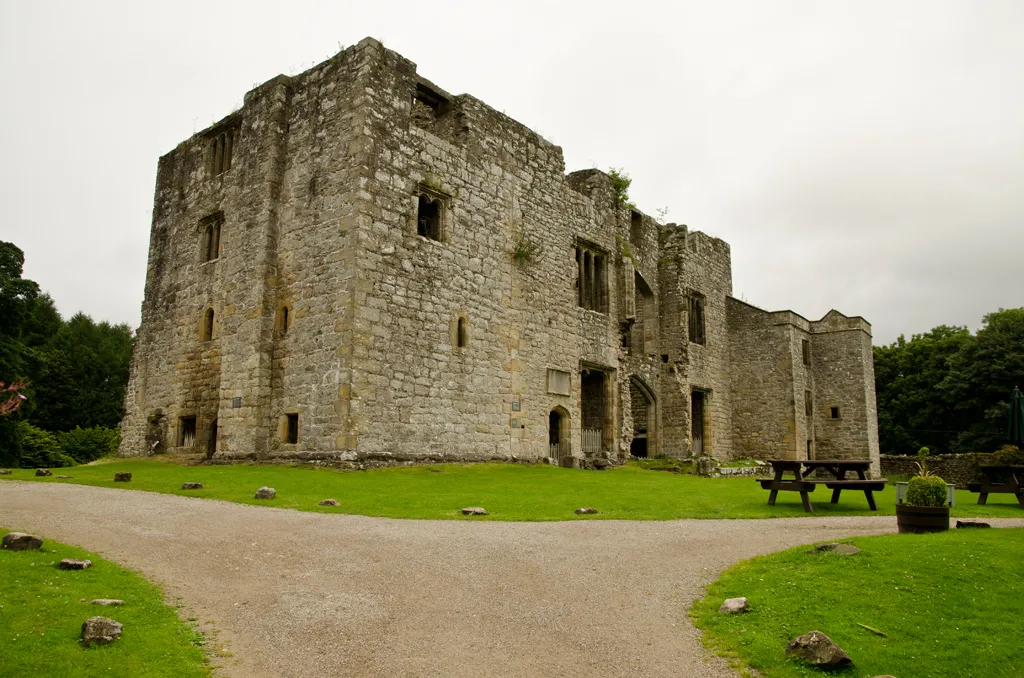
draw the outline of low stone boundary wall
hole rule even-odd
[[[968,483],[973,481],[977,473],[977,466],[989,463],[996,463],[991,454],[979,453],[968,453],[966,454],[952,454],[932,455],[927,458],[927,465],[930,472],[941,477],[948,483],[955,484],[958,489],[966,489]],[[882,476],[887,478],[894,475],[909,476],[915,475],[919,472],[916,463],[919,459],[914,455],[880,455]]]

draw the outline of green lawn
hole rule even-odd
[[[203,497],[302,510],[401,518],[462,519],[460,508],[482,505],[491,515],[471,520],[540,521],[580,519],[662,520],[684,518],[742,518],[805,517],[797,492],[782,492],[775,507],[766,506],[768,494],[751,478],[713,479],[628,466],[605,471],[585,471],[538,465],[486,464],[403,467],[361,471],[339,471],[311,467],[236,465],[210,466],[183,466],[168,458],[105,461],[53,472],[75,476],[70,480],[35,478],[33,470],[19,470],[0,478],[55,483],[75,483]],[[888,487],[876,496],[880,512],[869,512],[863,493],[844,492],[838,505],[829,504],[830,491],[820,488],[810,496],[817,515],[893,515],[895,489]],[[977,495],[958,491],[958,506],[952,510],[956,517],[999,516],[1024,518],[1024,511],[1010,495],[991,495],[987,506],[976,505]],[[254,500],[255,490],[264,485],[277,489],[276,500]],[[114,483],[114,471],[131,471],[134,479],[129,483]],[[575,516],[575,508],[592,506],[601,512],[595,516]],[[202,481],[204,490],[181,491],[182,482]],[[316,505],[325,498],[336,498],[341,505],[330,509]]]
[[[0,550],[0,677],[121,676],[132,678],[173,675],[179,678],[208,676],[209,672],[201,645],[202,637],[179,619],[174,609],[165,604],[160,590],[138,575],[82,550],[45,539],[42,549],[34,551]],[[82,623],[91,616],[106,616],[124,624],[122,638],[110,645],[85,649],[80,643]],[[61,571],[55,565],[63,558],[90,559],[94,566],[82,571]],[[89,604],[95,598],[117,598],[126,601],[122,607],[106,607]]]
[[[808,545],[734,565],[709,587],[705,598],[694,603],[690,613],[710,646],[735,659],[741,667],[752,667],[768,678],[829,674],[785,657],[785,646],[792,637],[817,629],[827,635],[851,655],[855,665],[832,674],[858,678],[862,676],[1016,678],[1024,674],[1024,645],[1021,641],[1022,563],[1024,556],[1024,529],[994,529],[986,530],[958,530],[926,535],[891,535],[847,540],[864,550],[852,556],[808,552]],[[725,597],[748,597],[751,611],[740,615],[721,615],[716,611]],[[879,629],[889,637],[875,635],[857,623]]]

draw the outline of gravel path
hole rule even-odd
[[[812,541],[895,531],[893,517],[810,518],[766,520],[643,522],[607,521],[524,523],[398,520],[298,512],[176,496],[74,485],[0,482],[0,525],[79,545],[143,573],[183,605],[183,612],[220,630],[215,644],[233,652],[219,670],[227,676],[469,676],[733,676],[725,661],[707,654],[687,616],[688,605],[722,569],[741,559]],[[1024,527],[1024,520],[991,522]]]

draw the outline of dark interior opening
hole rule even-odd
[[[290,413],[286,415],[287,419],[286,443],[291,444],[296,444],[298,441],[299,425],[299,415],[296,413]]]
[[[418,203],[417,228],[417,233],[422,236],[438,241],[441,239],[441,205],[440,201],[421,194]]]
[[[186,416],[180,418],[180,431],[178,445],[184,447],[194,447],[196,438],[197,422],[195,416]]]
[[[705,394],[700,391],[693,391],[691,395],[691,421],[692,443],[692,455],[697,456],[704,454],[705,450],[704,440],[705,400]]]
[[[206,455],[208,459],[213,457],[216,451],[218,432],[218,422],[215,418],[210,425],[208,441],[207,442]]]

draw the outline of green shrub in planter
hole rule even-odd
[[[913,476],[908,482],[905,504],[922,507],[940,507],[946,505],[948,494],[946,483],[942,478],[932,475],[927,476]]]

